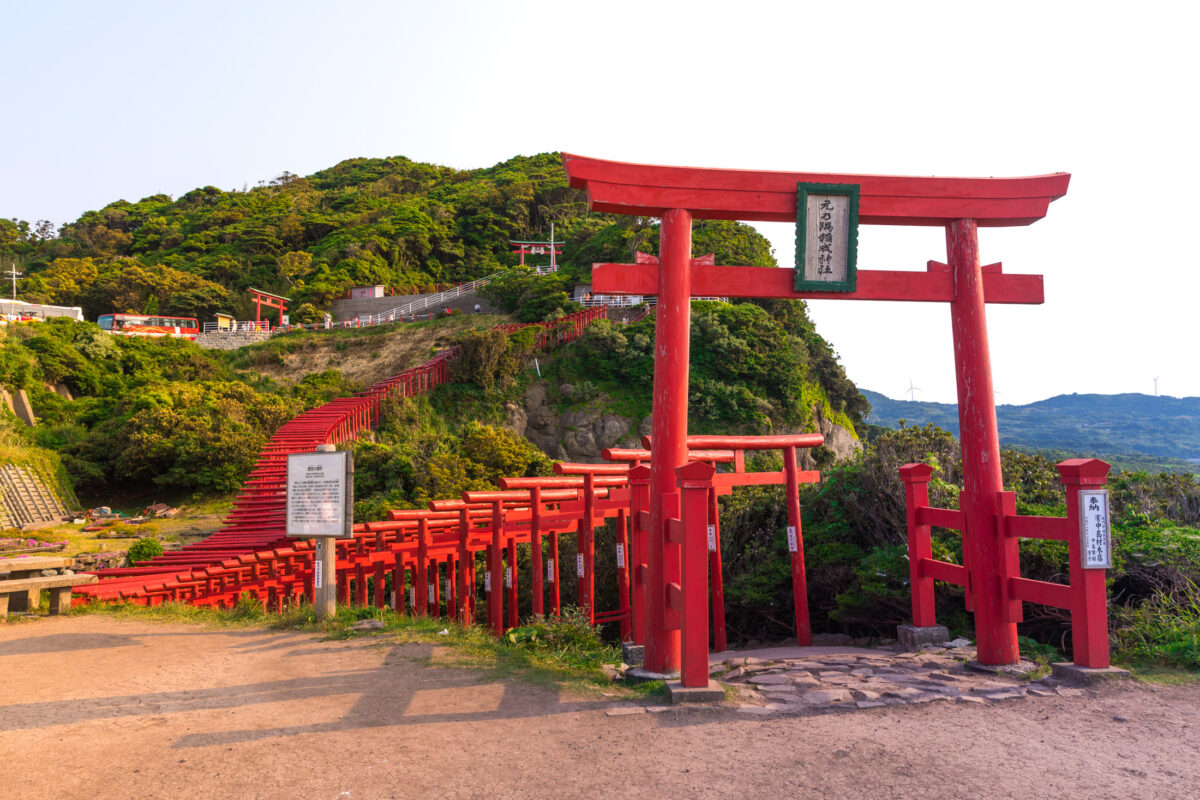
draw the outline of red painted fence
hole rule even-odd
[[[1080,528],[1079,490],[1104,488],[1110,465],[1097,459],[1071,459],[1057,465],[1066,494],[1067,514],[1066,518],[1017,515],[1014,492],[998,492],[998,532],[1001,540],[999,558],[977,571],[967,563],[972,549],[963,544],[964,564],[960,565],[933,559],[929,529],[936,527],[962,532],[964,524],[962,511],[929,506],[929,484],[933,469],[927,464],[913,463],[899,468],[905,487],[911,589],[914,627],[935,626],[934,581],[941,581],[964,587],[967,611],[975,611],[978,595],[970,576],[982,571],[998,584],[1001,606],[993,614],[1005,625],[1023,620],[1022,602],[1032,602],[1064,609],[1071,612],[1074,663],[1087,668],[1105,668],[1110,665],[1107,619],[1106,569],[1084,569]],[[1020,578],[1018,542],[1020,538],[1063,541],[1068,543],[1069,584],[1060,584]]]
[[[76,591],[86,598],[113,599],[138,597],[144,588],[174,575],[188,579],[188,572],[205,569],[229,559],[280,547],[291,547],[285,533],[286,495],[286,461],[288,453],[311,452],[318,444],[347,442],[377,423],[380,403],[385,397],[422,395],[451,380],[450,363],[457,353],[453,349],[441,351],[429,361],[376,384],[352,397],[338,399],[299,415],[281,427],[261,451],[257,461],[221,529],[204,540],[131,567],[97,571],[101,581]],[[534,324],[553,333],[539,337],[540,347],[573,341],[580,336],[588,323],[603,316],[604,308],[592,308],[551,323]],[[528,326],[505,325],[506,332]]]

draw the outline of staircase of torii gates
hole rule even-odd
[[[288,454],[313,451],[318,444],[347,442],[378,422],[380,403],[385,397],[422,395],[451,380],[450,364],[458,352],[447,348],[423,364],[379,382],[352,397],[337,399],[297,416],[282,426],[261,450],[258,459],[220,530],[203,540],[130,567],[97,570],[100,583],[78,588],[77,594],[96,599],[128,599],[141,596],[147,585],[160,582],[166,577],[202,569],[250,553],[290,544],[285,532],[286,504],[286,463]],[[506,332],[528,326],[542,329],[535,346],[539,349],[573,341],[582,334],[587,324],[604,316],[605,308],[591,308],[552,322],[501,326]]]

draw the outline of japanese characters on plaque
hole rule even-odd
[[[1108,490],[1080,490],[1079,497],[1082,567],[1086,569],[1105,569],[1112,567],[1111,538],[1109,520]]]
[[[859,186],[854,184],[829,184],[799,183],[797,187],[797,217],[795,289],[799,291],[854,291],[856,287],[856,269],[859,198]]]
[[[353,499],[353,469],[352,454],[347,451],[288,454],[287,460],[286,535],[294,537],[350,537],[352,533]]]

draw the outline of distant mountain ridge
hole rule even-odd
[[[1131,393],[1114,395],[1086,394],[1060,395],[1026,405],[997,405],[998,426],[1002,447],[1019,446],[1043,450],[1065,451],[1082,455],[1130,455],[1145,454],[1200,463],[1200,397],[1179,398]],[[867,423],[894,428],[902,418],[912,425],[932,423],[958,435],[957,404],[894,400],[871,390],[861,390],[872,406]]]

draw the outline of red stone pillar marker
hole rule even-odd
[[[644,646],[646,642],[647,596],[646,586],[647,582],[648,541],[649,535],[644,520],[649,514],[649,492],[650,470],[644,466],[631,467],[629,474],[631,497],[632,540],[632,642]]]
[[[1006,621],[1005,604],[1006,594],[999,565],[1003,554],[1002,537],[996,526],[998,496],[1003,488],[987,331],[983,281],[978,248],[977,225],[974,219],[961,219],[948,224],[946,236],[949,265],[955,281],[955,298],[950,306],[956,369],[964,486],[961,503],[964,523],[964,542],[973,595],[978,658],[980,665],[1016,664],[1019,658],[1016,624]]]
[[[679,513],[675,469],[687,463],[687,426],[688,368],[690,351],[691,239],[691,214],[688,210],[670,209],[663,214],[660,230],[660,254],[659,285],[654,352],[654,389],[652,409],[652,433],[654,437],[650,469],[650,522],[648,556],[648,610],[645,667],[652,672],[671,673],[681,668],[680,626],[668,618],[667,586],[681,581],[680,546],[667,540],[667,520]]]
[[[929,506],[929,484],[932,474],[932,467],[922,463],[911,463],[900,467],[900,474],[904,485],[906,509],[906,526],[908,534],[908,554],[912,603],[913,628],[926,628],[937,625],[933,578],[922,577],[920,565],[922,559],[932,558],[930,525],[919,525],[917,509]]]
[[[475,557],[473,552],[469,549],[470,521],[469,508],[465,505],[459,510],[459,549],[457,577],[458,583],[458,589],[456,594],[458,614],[456,618],[464,625],[472,625],[474,620],[475,589],[472,569]]]

